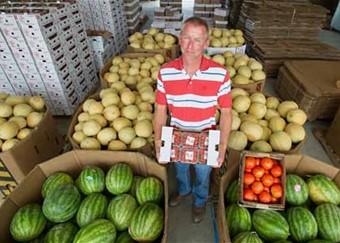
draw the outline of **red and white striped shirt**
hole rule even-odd
[[[215,116],[217,105],[221,108],[230,108],[232,104],[230,92],[231,88],[231,83],[229,75],[224,67],[207,58],[203,57],[202,58],[199,70],[190,78],[184,69],[182,56],[162,66],[158,75],[156,97],[156,104],[167,105],[170,112],[171,120],[170,125],[184,130],[199,131],[206,129],[214,128],[216,124]]]

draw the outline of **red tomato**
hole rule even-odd
[[[282,172],[282,167],[278,164],[275,165],[274,164],[271,170],[271,174],[275,177],[279,177],[282,176],[283,170]]]
[[[253,167],[252,173],[256,178],[260,178],[264,175],[265,171],[262,167],[258,166],[257,165],[254,169]]]
[[[268,187],[270,187],[274,182],[274,178],[273,176],[269,174],[265,174],[261,179],[263,184],[264,185]]]
[[[264,191],[269,192],[270,192],[270,188],[266,186],[264,186]]]
[[[243,198],[244,200],[249,201],[254,201],[256,199],[256,195],[254,193],[251,189],[244,189]]]
[[[243,180],[244,184],[249,185],[251,185],[255,180],[255,178],[253,174],[249,173],[245,173],[244,176]]]
[[[256,194],[260,194],[264,189],[264,187],[262,183],[258,181],[255,181],[251,186],[252,191]]]
[[[277,198],[281,198],[283,194],[283,190],[281,184],[275,184],[271,186],[271,193],[273,197]]]
[[[259,194],[259,201],[263,203],[270,203],[272,199],[271,195],[269,195],[271,194],[265,191],[263,191],[263,192]]]
[[[266,170],[270,170],[272,167],[274,163],[272,159],[270,158],[264,157],[266,158],[262,158],[260,163],[262,167]]]
[[[256,161],[254,157],[246,157],[245,162],[245,170],[249,170],[253,169],[256,165]]]
[[[273,180],[274,184],[279,183],[281,183],[281,181],[279,177],[274,177],[274,182]]]

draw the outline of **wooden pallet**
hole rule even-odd
[[[340,156],[336,154],[332,148],[327,142],[325,138],[325,136],[327,129],[321,128],[316,128],[312,130],[315,137],[316,137],[322,146],[325,150],[331,161],[332,161],[333,165],[339,168],[340,168]]]

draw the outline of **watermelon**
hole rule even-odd
[[[144,178],[145,177],[139,176],[134,176],[132,185],[129,193],[133,196],[136,197],[136,191],[137,187]]]
[[[136,201],[134,197],[128,194],[121,194],[112,199],[107,209],[107,218],[111,220],[119,231],[122,231],[128,229],[128,225],[129,226],[134,212],[138,206]]]
[[[309,240],[315,239],[317,236],[318,230],[317,223],[313,215],[308,209],[301,207],[293,207],[288,209],[288,222],[291,235],[293,240],[297,242],[303,242]]]
[[[275,243],[294,243],[292,241],[286,240],[280,240],[278,241],[273,242]]]
[[[314,203],[318,205],[324,203],[332,203],[336,205],[340,204],[340,191],[336,184],[329,178],[327,176],[323,175],[315,175],[310,178],[309,178],[307,182],[309,191],[309,195],[311,199]]]
[[[133,180],[133,172],[130,166],[124,163],[117,163],[111,167],[106,176],[106,186],[109,192],[113,194],[113,195],[117,195],[128,192],[131,188]]]
[[[305,181],[300,177],[297,175],[291,174],[286,176],[286,201],[291,205],[299,206],[305,204],[308,198],[308,187]]]
[[[105,217],[108,203],[108,201],[106,197],[100,193],[92,193],[84,199],[81,203],[78,211],[76,216],[77,224],[81,227],[82,227],[90,223],[96,219],[103,218]]]
[[[45,242],[43,243],[67,243],[72,242],[78,230],[78,227],[73,224],[69,222],[65,223],[58,224],[52,227],[48,232],[45,238]]]
[[[252,226],[251,216],[248,210],[248,209],[241,207],[236,204],[230,204],[226,209],[226,221],[228,225],[230,235],[233,237],[239,233],[241,232],[250,231],[250,230]]]
[[[148,177],[144,179],[143,179],[137,187],[136,192],[136,196],[137,200],[140,205],[149,202],[157,203],[158,205],[163,197],[163,185],[161,181],[158,178],[154,177]]]
[[[239,199],[239,191],[240,186],[238,180],[234,180],[229,186],[227,190],[225,195],[226,201],[226,202],[231,204],[232,203],[237,203]]]
[[[313,240],[306,242],[308,243],[335,243],[332,241],[319,239],[315,239]]]
[[[131,237],[136,241],[154,241],[159,237],[163,230],[164,224],[164,214],[162,209],[157,205],[153,203],[148,202],[138,207],[135,211],[132,217],[130,226],[128,230]]]
[[[115,242],[117,232],[113,223],[106,219],[97,219],[91,223],[81,228],[76,235],[72,243],[111,243]]]
[[[324,239],[336,242],[340,242],[340,208],[335,205],[330,203],[326,203],[320,205],[315,208],[314,215],[318,226],[319,232],[319,236],[323,239]]]
[[[57,223],[62,223],[67,221],[72,218],[76,214],[80,204],[81,200],[81,196],[76,186],[72,184],[68,184],[61,186],[56,189],[46,196],[43,202],[42,210],[46,218],[52,222]]]
[[[73,184],[74,182],[72,177],[68,174],[64,172],[57,172],[47,177],[42,186],[41,193],[43,198],[45,198],[50,192],[54,190],[58,187],[62,185],[69,184]]]
[[[115,242],[116,243],[133,243],[135,242],[129,234],[128,231],[123,231],[125,232],[120,233]]]
[[[103,192],[105,188],[105,175],[104,171],[100,168],[96,166],[85,166],[84,168],[79,175],[76,181],[76,184],[79,189],[83,194],[88,195],[95,192]]]
[[[42,214],[41,206],[37,204],[31,203],[33,204],[28,204],[18,210],[15,214],[11,221],[10,226],[10,232],[13,238],[18,241],[27,241],[32,240],[38,237],[42,233],[45,228],[47,221],[43,213]]]
[[[231,241],[234,243],[263,243],[263,242],[259,237],[256,232],[242,232],[238,234],[237,234],[233,240]]]
[[[273,241],[284,240],[288,238],[289,234],[289,227],[287,222],[285,218],[279,213],[273,210],[267,210],[259,209],[261,210],[256,210],[253,214],[252,219],[253,225],[256,231],[260,236],[262,238],[268,241]]]

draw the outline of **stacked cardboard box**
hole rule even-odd
[[[114,53],[119,53],[124,50],[127,44],[128,31],[128,27],[126,17],[124,13],[124,2],[126,1],[120,0],[78,0],[80,5],[80,9],[85,21],[85,27],[90,30],[107,31],[113,34],[114,40],[114,45],[111,47],[114,48]]]
[[[181,28],[183,19],[183,15],[181,12],[181,8],[177,7],[167,6],[165,7],[160,7],[155,9],[154,16],[154,20],[151,26],[157,28],[163,29],[165,33],[171,33],[177,35],[178,35],[179,32]]]
[[[245,0],[243,3],[240,16],[238,22],[238,27],[243,29],[248,39],[254,40],[265,39],[279,39],[283,38],[292,39],[318,39],[320,30],[327,18],[328,10],[318,5],[314,5],[308,2],[304,3],[300,0],[296,2],[296,0],[287,2],[283,1],[279,3],[275,1],[268,1],[264,3],[261,1]]]
[[[160,7],[164,7],[168,6],[180,8],[182,13],[182,1],[180,0],[160,0]]]
[[[194,15],[202,18],[206,20],[208,24],[208,25],[212,26],[214,21],[213,19],[215,10],[215,8],[221,8],[222,6],[221,1],[219,0],[195,0],[194,7]]]
[[[142,6],[141,8],[140,0],[128,0],[124,1],[124,11],[126,16],[128,29],[129,34],[132,34],[137,31],[140,27],[141,22],[141,18]]]
[[[114,38],[110,32],[104,31],[87,31],[88,38],[91,44],[92,50],[94,54],[94,59],[97,70],[100,70],[105,64],[114,54],[114,48],[112,48],[114,45]]]
[[[219,28],[227,28],[228,22],[229,13],[229,9],[227,8],[215,8],[214,10],[213,19],[214,23],[214,27]]]
[[[0,19],[0,50],[1,54],[0,69],[0,90],[11,94],[22,95],[41,95],[44,99],[53,115],[71,115],[84,98],[97,86],[98,81],[92,53],[89,46],[83,21],[77,4],[71,2],[67,3],[52,2],[44,3],[24,2],[22,3],[2,3]]]

